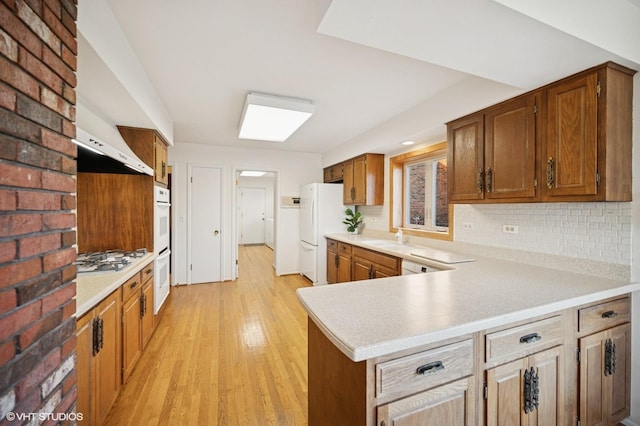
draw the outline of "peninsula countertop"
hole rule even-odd
[[[457,252],[454,259],[469,257],[475,260],[446,264],[426,259],[425,264],[440,266],[443,270],[431,273],[408,275],[297,289],[298,297],[310,317],[339,350],[356,362],[488,329],[640,290],[640,283],[609,279],[498,259],[470,256]],[[394,249],[394,241],[386,242],[363,237],[355,238],[330,235],[338,240],[414,260],[415,246],[404,244]]]
[[[83,275],[78,275],[76,279],[76,318],[79,318],[137,273],[140,271],[157,257],[157,253],[151,252],[141,257],[139,261],[127,268],[119,272],[113,272]]]

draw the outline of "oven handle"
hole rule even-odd
[[[169,256],[171,252],[169,248],[165,248],[164,251],[163,249],[155,260],[157,261],[159,260],[163,260]]]

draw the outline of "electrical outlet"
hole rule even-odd
[[[466,230],[473,230],[474,228],[474,227],[473,223],[468,222],[464,222],[463,225],[463,229]]]
[[[370,221],[375,222],[376,221],[376,217],[374,216],[373,215],[370,219]]]
[[[518,226],[514,225],[503,225],[503,231],[504,233],[517,234],[518,232]]]

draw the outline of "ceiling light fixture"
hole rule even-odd
[[[267,173],[263,171],[251,171],[245,170],[240,173],[240,176],[245,177],[260,177],[265,175]]]
[[[239,139],[247,139],[280,142],[286,141],[304,122],[308,120],[315,111],[315,106],[311,101],[302,99],[289,98],[253,92],[248,92],[240,122]]]
[[[413,145],[414,143],[414,141],[410,140],[405,141],[401,142],[402,145]]]

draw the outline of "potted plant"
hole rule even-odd
[[[346,219],[342,222],[348,226],[347,231],[354,234],[358,234],[358,226],[363,222],[361,213],[357,211],[355,213],[350,207],[345,210]]]

